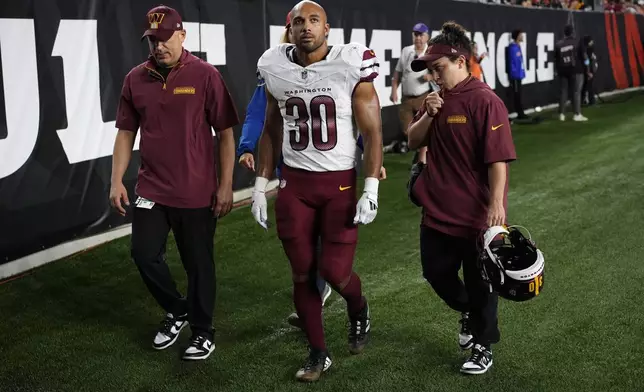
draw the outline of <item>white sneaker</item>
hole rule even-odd
[[[481,345],[477,344],[473,347],[470,358],[463,364],[461,368],[461,372],[465,374],[477,375],[485,373],[493,364],[492,353],[489,349]]]
[[[581,114],[577,114],[573,116],[573,121],[581,122],[588,121],[588,118],[587,118]]]
[[[161,323],[161,326],[153,341],[153,348],[157,350],[162,350],[170,346],[175,343],[181,331],[188,323],[186,319],[187,315],[180,316],[176,318],[171,314],[169,312]]]
[[[215,344],[211,340],[206,337],[202,335],[197,335],[192,337],[190,346],[185,350],[183,357],[184,360],[203,360],[209,357],[211,353],[215,350]]]
[[[566,117],[565,114],[560,114],[559,116],[559,120],[563,122],[564,121],[566,121]]]

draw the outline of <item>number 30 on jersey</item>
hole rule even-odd
[[[336,107],[334,99],[327,95],[319,95],[311,99],[309,110],[305,101],[299,97],[292,97],[286,100],[285,105],[286,115],[291,116],[296,116],[295,123],[296,128],[289,130],[289,139],[291,148],[295,151],[304,151],[309,145],[312,136],[314,148],[320,151],[327,151],[331,150],[336,146],[337,141]],[[323,140],[323,125],[325,125],[327,134],[326,141]],[[324,117],[322,114],[322,107],[324,107]]]

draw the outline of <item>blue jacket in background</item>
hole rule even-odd
[[[264,84],[257,86],[253,95],[247,107],[246,115],[244,123],[242,127],[242,132],[237,150],[237,155],[238,159],[243,154],[247,152],[255,154],[255,149],[262,132],[264,123],[267,101]],[[364,150],[361,134],[356,142],[360,150]],[[276,169],[277,175],[280,178],[280,167],[284,160],[281,157]]]
[[[507,48],[506,55],[506,68],[508,75],[511,80],[521,80],[525,78],[525,71],[523,67],[523,58],[520,45],[513,41]]]

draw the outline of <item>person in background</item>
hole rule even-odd
[[[127,213],[122,203],[129,207],[129,197],[121,180],[130,162],[136,134],[140,132],[140,165],[135,193],[138,197],[130,211],[132,218],[131,255],[148,290],[166,314],[152,343],[153,349],[164,350],[175,343],[182,329],[189,324],[192,331],[191,343],[182,356],[186,360],[205,360],[215,350],[213,320],[215,293],[214,239],[217,220],[231,211],[233,196],[232,188],[235,148],[232,127],[239,123],[236,109],[222,76],[216,68],[193,55],[182,46],[187,35],[178,11],[166,6],[157,6],[146,14],[146,29],[142,38],[147,40],[150,55],[148,61],[135,67],[127,74],[123,83],[116,119],[117,134],[114,145],[110,197],[110,203],[122,216]],[[171,229],[188,278],[187,299],[179,293],[165,259],[165,246]],[[216,161],[215,144],[211,128],[216,131],[220,160]]]
[[[521,29],[516,29],[511,33],[512,41],[506,49],[506,70],[510,83],[510,90],[511,102],[513,102],[515,111],[518,119],[526,119],[530,118],[524,113],[522,102],[522,81],[525,77],[525,73],[522,50],[520,46],[524,39],[524,35]]]
[[[263,129],[267,102],[265,87],[264,83],[258,84],[252,97],[248,105],[245,120],[242,127],[242,132],[237,150],[237,154],[240,164],[250,171],[255,171],[255,150]],[[322,305],[323,307],[332,293],[332,289],[318,273],[316,283],[322,299]],[[290,11],[286,18],[285,29],[280,40],[280,44],[293,43],[290,16]],[[301,328],[301,321],[298,316],[296,311],[288,316],[287,321],[291,325]],[[380,180],[386,179],[386,170],[382,166],[380,174]],[[362,139],[360,135],[357,143],[361,151],[363,148]],[[280,173],[280,164],[276,169],[277,178],[281,178]],[[319,240],[317,254],[319,255]],[[359,162],[361,157],[357,157]]]
[[[481,67],[481,62],[487,57],[487,53],[478,54],[478,46],[475,42],[473,45],[473,50],[472,55],[470,59],[470,70],[472,75],[482,81],[484,81],[484,78]]]
[[[416,113],[422,105],[424,98],[433,90],[431,82],[431,77],[427,71],[415,72],[411,69],[410,63],[425,52],[429,38],[429,29],[424,23],[417,23],[412,30],[412,36],[413,44],[403,48],[392,78],[392,87],[390,99],[393,103],[398,103],[398,87],[401,86],[402,92],[401,103],[399,107],[399,113],[400,125],[405,135],[409,124]],[[423,147],[416,152],[413,164],[418,160],[425,162],[427,149]]]
[[[559,113],[560,121],[566,121],[565,111],[565,107],[568,100],[570,90],[572,90],[572,97],[574,114],[573,121],[587,121],[588,119],[581,114],[581,95],[584,79],[584,74],[588,72],[588,61],[585,48],[581,45],[581,41],[575,37],[573,25],[566,25],[564,28],[564,38],[558,41],[555,45],[555,62],[560,83],[560,92]]]
[[[594,87],[594,82],[598,67],[598,62],[594,47],[594,41],[591,36],[586,36],[583,38],[583,42],[586,52],[586,56],[588,63],[584,77],[584,83],[582,91],[582,102],[588,105],[593,105],[596,103],[596,99]]]

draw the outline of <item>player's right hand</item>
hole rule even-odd
[[[392,92],[392,95],[391,93],[390,98],[391,102],[396,103],[397,103],[398,99],[398,95],[397,92]]]
[[[268,179],[261,177],[257,177],[255,182],[255,186],[252,195],[251,213],[258,224],[267,230],[268,228],[267,205],[267,201],[265,193],[266,186],[268,182]]]
[[[116,184],[112,184],[109,197],[110,201],[110,205],[118,211],[120,215],[125,216],[126,212],[121,202],[122,200],[124,205],[128,206],[130,205],[128,196],[127,191],[122,182]]]
[[[435,116],[441,108],[444,101],[440,96],[438,92],[432,92],[426,97],[423,103],[425,107],[427,114],[431,117]]]
[[[253,171],[255,171],[255,168],[254,157],[252,153],[247,152],[243,154],[242,154],[239,159],[239,163],[243,165],[246,169]]]

